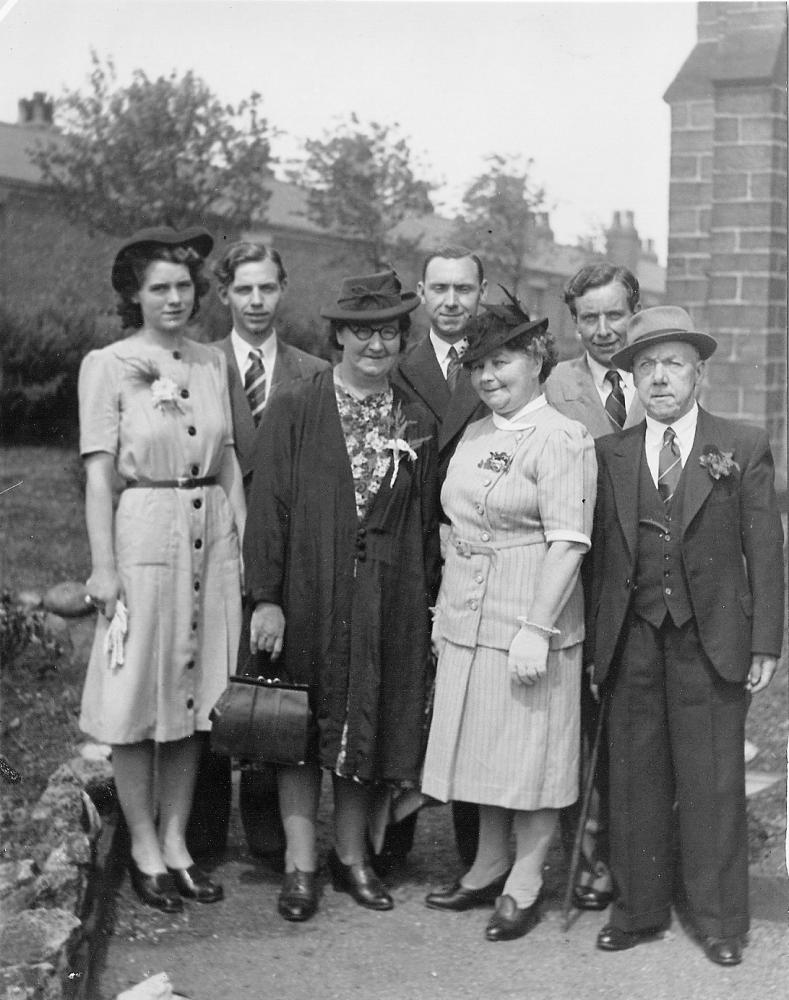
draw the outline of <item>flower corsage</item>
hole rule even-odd
[[[512,462],[512,455],[505,452],[501,452],[491,451],[489,455],[478,463],[479,468],[488,470],[495,473],[507,473]]]
[[[729,477],[734,472],[738,472],[740,468],[738,463],[733,460],[733,452],[721,452],[716,445],[705,445],[699,460],[701,466],[705,468],[714,481]]]
[[[150,387],[154,407],[159,409],[163,412],[170,408],[183,412],[180,403],[181,388],[173,378],[162,374],[155,362],[149,360],[131,359],[133,379]]]
[[[417,460],[416,448],[429,439],[426,437],[408,439],[407,435],[409,426],[415,423],[406,419],[400,402],[398,400],[393,409],[391,424],[391,437],[383,443],[384,450],[392,450],[393,469],[390,481],[390,488],[394,486],[399,469],[401,458],[405,455],[413,462]]]

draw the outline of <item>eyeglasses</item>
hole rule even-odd
[[[369,341],[375,333],[378,333],[382,341],[391,341],[395,339],[400,335],[400,327],[392,326],[375,327],[367,325],[361,325],[346,323],[347,327],[357,339],[363,342]]]

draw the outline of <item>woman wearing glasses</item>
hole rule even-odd
[[[388,376],[407,338],[411,312],[419,304],[415,292],[402,293],[397,275],[389,271],[344,280],[336,304],[320,312],[330,323],[330,341],[343,352],[339,365],[271,400],[259,428],[245,543],[246,591],[252,603],[251,648],[271,655],[273,673],[291,682],[309,683],[315,723],[310,758],[304,765],[278,768],[280,803],[286,838],[286,869],[277,909],[286,920],[305,921],[317,910],[316,820],[322,768],[331,771],[334,791],[334,847],[328,859],[334,888],[349,893],[358,904],[376,910],[392,909],[392,899],[370,866],[365,838],[371,807],[386,801],[388,792],[418,785],[425,740],[425,713],[429,689],[430,615],[438,581],[437,486],[435,429],[428,412],[393,389]]]

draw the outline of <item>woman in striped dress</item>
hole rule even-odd
[[[428,907],[455,911],[497,903],[485,933],[490,941],[524,936],[537,923],[542,867],[560,810],[577,799],[580,743],[579,715],[584,606],[578,570],[589,546],[596,487],[596,465],[592,439],[580,423],[566,418],[547,404],[541,387],[557,360],[547,320],[531,321],[514,298],[512,304],[487,306],[470,337],[463,363],[470,369],[473,386],[493,413],[468,427],[451,462],[441,498],[452,528],[432,636],[439,657],[434,710],[424,769],[422,791],[438,799],[474,802],[480,805],[480,844],[472,867],[453,887],[427,895]],[[515,833],[515,862],[510,858],[510,834]]]

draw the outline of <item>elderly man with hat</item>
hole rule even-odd
[[[390,910],[394,902],[368,861],[366,833],[373,805],[391,791],[419,784],[429,688],[430,615],[438,574],[436,426],[425,409],[393,387],[388,376],[407,338],[411,313],[419,304],[415,292],[404,292],[394,271],[345,278],[336,303],[323,309],[331,343],[343,352],[339,365],[275,393],[264,410],[257,437],[244,552],[247,594],[254,607],[250,630],[251,649],[270,655],[272,672],[286,681],[309,684],[314,720],[310,753],[303,766],[278,767],[282,819],[286,838],[285,874],[277,908],[284,920],[306,921],[318,908],[316,821],[322,767],[332,773],[335,806],[334,847],[328,859],[334,888],[349,893],[359,905],[375,910]]]
[[[660,306],[639,311],[628,323],[627,345],[611,359],[617,367],[631,372],[647,417],[635,427],[597,441],[599,476],[592,554],[593,579],[588,630],[593,639],[594,679],[609,702],[611,857],[616,896],[609,924],[598,934],[597,947],[609,952],[629,948],[660,933],[669,924],[674,876],[673,811],[676,802],[683,888],[689,912],[708,959],[726,967],[741,962],[743,937],[749,929],[747,832],[743,749],[745,717],[750,697],[769,685],[781,650],[783,627],[782,531],[774,488],[774,468],[766,432],[710,415],[696,403],[696,393],[717,341],[695,329],[688,313],[674,306]]]

